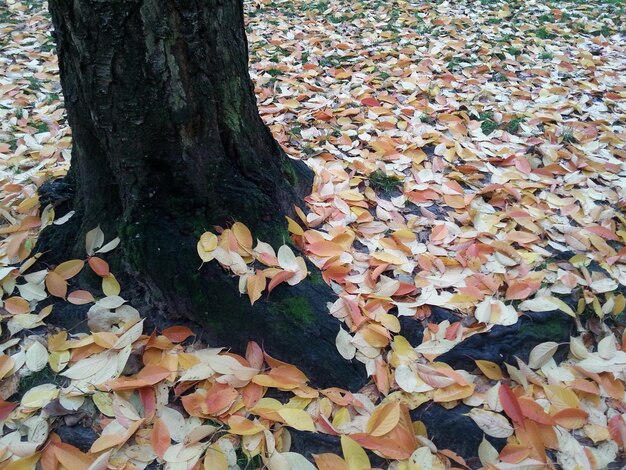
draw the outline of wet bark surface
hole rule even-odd
[[[201,267],[195,247],[200,234],[217,226],[227,227],[235,221],[244,222],[256,237],[277,247],[289,240],[285,218],[310,190],[313,176],[303,163],[288,159],[260,118],[248,69],[242,2],[235,0],[180,1],[176,0],[53,0],[49,2],[54,25],[66,108],[73,135],[72,167],[65,180],[43,188],[41,197],[64,209],[77,211],[67,224],[44,230],[37,249],[47,252],[45,261],[51,264],[84,255],[84,234],[100,224],[108,239],[119,235],[123,243],[107,258],[123,287],[122,295],[148,318],[148,325],[159,328],[186,320],[213,346],[226,346],[241,352],[250,338],[260,342],[270,355],[299,365],[317,387],[329,385],[357,388],[365,382],[364,367],[342,360],[333,343],[340,323],[328,315],[327,302],[335,299],[330,287],[307,280],[292,288],[281,286],[253,307],[238,293],[237,282],[213,262]]]

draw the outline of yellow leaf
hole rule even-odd
[[[580,402],[578,398],[574,392],[566,387],[555,385],[544,385],[544,389],[546,396],[554,408],[558,410],[570,408],[579,408]]]
[[[626,307],[626,298],[621,294],[614,298],[616,299],[615,300],[614,307],[613,306],[612,313],[613,315],[617,315],[624,311]]]
[[[565,302],[560,299],[555,297],[551,297],[551,301],[552,301],[556,304],[557,308],[570,316],[575,317],[577,317],[575,313]]]
[[[227,459],[225,455],[222,451],[217,448],[209,447],[206,452],[204,462],[204,470],[228,470],[228,463]]]
[[[51,369],[55,372],[61,372],[67,365],[70,359],[70,351],[55,351],[50,354],[48,360]]]
[[[237,241],[241,247],[247,250],[251,250],[253,243],[253,238],[251,233],[249,229],[242,223],[236,222],[231,229],[234,234]]]
[[[285,421],[287,425],[301,431],[307,431],[314,432],[316,431],[315,426],[311,417],[306,411],[298,409],[292,408],[284,408],[278,411],[278,413]]]
[[[211,261],[214,257],[213,251],[217,248],[218,243],[218,239],[216,235],[210,232],[204,232],[200,238],[197,244],[197,251],[199,255],[203,262],[207,262]]]
[[[490,361],[482,360],[474,360],[477,366],[483,373],[487,377],[492,380],[501,380],[503,377],[500,367],[497,364]]]
[[[40,457],[41,453],[36,453],[31,456],[24,458],[18,458],[18,459],[8,463],[2,470],[34,470]]]
[[[351,419],[348,409],[344,407],[341,407],[335,414],[333,418],[332,423],[333,427],[337,428],[343,424],[348,423]]]
[[[304,235],[304,231],[300,225],[292,219],[291,218],[286,216],[285,218],[287,219],[288,225],[288,231],[296,235],[300,236]]]
[[[83,268],[85,264],[83,260],[76,259],[74,260],[67,261],[58,265],[54,270],[55,273],[59,274],[64,280],[68,280],[78,274]]]
[[[114,275],[110,272],[108,275],[102,278],[102,289],[103,293],[107,296],[115,296],[119,295],[121,291],[121,287]]]
[[[383,262],[396,265],[400,265],[405,263],[408,261],[406,258],[402,258],[386,252],[378,252],[371,254],[372,258]]]
[[[367,454],[361,446],[348,436],[342,435],[341,438],[341,442],[342,452],[350,470],[363,470],[370,469],[371,465]]]
[[[112,398],[112,394],[107,393],[99,391],[96,391],[92,396],[92,400],[100,412],[109,417],[115,416],[115,413],[113,409]]]
[[[26,408],[31,408],[35,409],[44,407],[46,405],[51,401],[58,397],[59,391],[56,385],[47,383],[37,386],[27,391],[22,398],[21,405]]]

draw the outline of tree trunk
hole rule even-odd
[[[361,372],[338,356],[333,342],[339,326],[328,314],[325,302],[334,299],[328,286],[309,281],[292,288],[279,286],[269,299],[250,307],[248,299],[239,297],[236,283],[213,262],[197,271],[200,261],[194,248],[200,234],[214,225],[225,226],[237,220],[247,225],[255,236],[276,246],[288,240],[284,218],[309,190],[312,178],[304,163],[288,160],[259,117],[252,84],[249,78],[242,2],[238,0],[49,0],[54,23],[66,109],[73,134],[72,166],[66,181],[71,189],[75,223],[42,235],[42,249],[60,245],[77,255],[84,256],[84,233],[99,224],[108,236],[118,234],[123,239],[114,264],[132,293],[131,304],[140,302],[156,326],[183,316],[204,326],[213,344],[241,349],[249,339],[261,340],[269,353],[298,364],[318,385],[356,386],[362,379]]]

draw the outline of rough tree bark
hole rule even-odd
[[[124,286],[133,290],[133,306],[139,302],[155,326],[182,316],[203,325],[213,343],[241,349],[250,338],[261,341],[269,353],[300,365],[316,385],[356,386],[363,379],[362,370],[340,358],[333,345],[338,325],[327,313],[325,302],[334,298],[326,284],[308,281],[292,288],[278,287],[269,299],[249,307],[247,299],[239,297],[235,282],[213,262],[197,271],[200,262],[194,247],[202,231],[237,220],[246,224],[258,238],[277,246],[288,240],[284,218],[310,189],[312,178],[304,164],[287,159],[259,117],[247,62],[247,49],[241,0],[50,0],[66,107],[73,134],[72,166],[65,182],[69,190],[72,208],[77,211],[70,224],[43,232],[40,248],[66,247],[49,252],[84,256],[84,234],[99,223],[107,235],[119,234],[123,241],[113,262],[125,281]]]

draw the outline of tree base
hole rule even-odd
[[[213,347],[222,346],[243,354],[249,340],[257,341],[271,356],[299,367],[309,378],[312,385],[318,387],[337,387],[356,391],[368,381],[361,363],[345,361],[338,353],[334,341],[341,324],[328,313],[327,303],[336,300],[336,294],[321,280],[321,276],[308,277],[295,286],[281,285],[251,306],[248,298],[239,294],[237,278],[232,277],[215,262],[202,265],[196,251],[197,237],[187,231],[185,225],[173,220],[162,219],[153,215],[142,222],[133,224],[133,230],[120,233],[122,242],[116,250],[105,256],[122,287],[122,296],[146,318],[146,329],[163,329],[169,326],[184,324],[190,327],[202,341]],[[54,265],[72,258],[85,256],[83,237],[76,239],[76,235],[83,232],[83,222],[78,213],[61,226],[54,225],[43,229],[35,250],[44,253],[40,261],[48,265]],[[61,214],[71,209],[67,180],[60,180],[45,187],[40,197],[50,203],[57,204],[56,211]],[[100,289],[99,279],[86,273],[77,279],[81,287],[96,292]],[[105,230],[106,235],[116,235]]]

